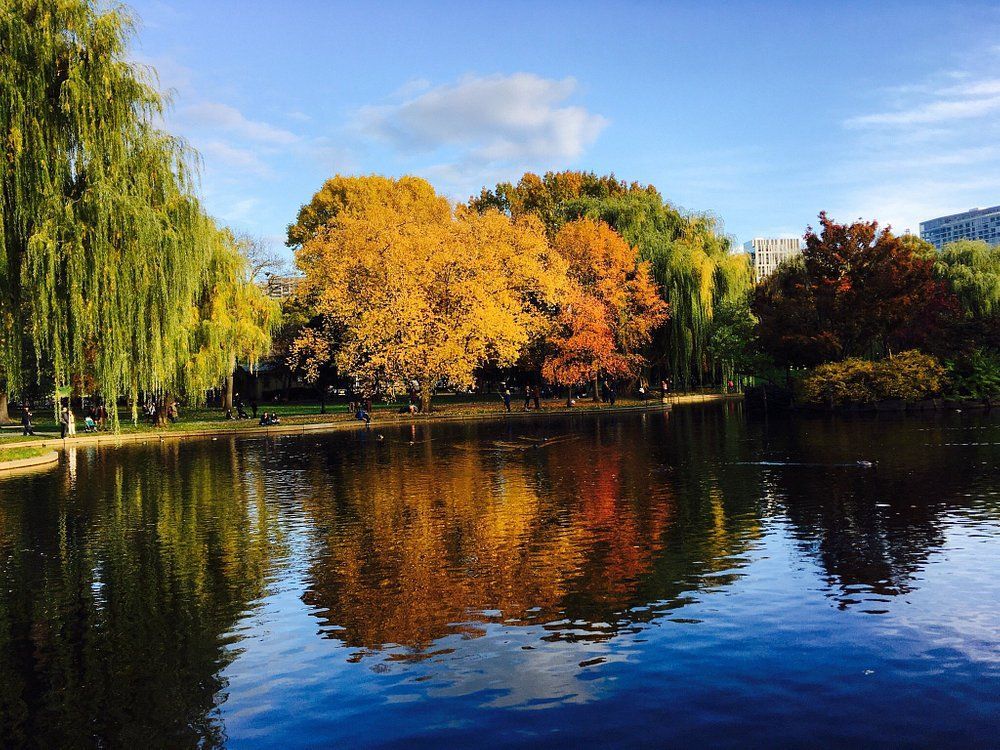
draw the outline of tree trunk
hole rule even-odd
[[[433,382],[428,380],[421,382],[420,399],[422,413],[429,414],[431,410],[431,402],[433,394]]]
[[[326,388],[318,388],[317,390],[319,397],[321,408],[321,414],[326,414],[326,401],[325,397],[326,393]]]
[[[234,375],[231,373],[225,377],[225,385],[223,397],[222,410],[227,413],[233,409],[234,397]]]
[[[169,393],[164,393],[157,401],[157,409],[155,427],[165,427],[169,425],[168,413],[175,400]]]
[[[597,375],[595,375],[593,381],[593,400],[595,403],[600,401],[600,393],[599,380]]]
[[[7,392],[0,392],[0,424],[5,424],[11,422],[9,414],[9,398]]]

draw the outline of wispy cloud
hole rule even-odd
[[[921,221],[993,202],[1000,192],[1000,79],[991,69],[946,70],[927,79],[877,92],[893,104],[880,111],[849,118],[844,123],[850,135],[850,156],[829,169],[827,175],[831,183],[842,186],[841,198],[828,208],[847,220],[861,216],[892,224],[895,229],[917,231]]]
[[[246,148],[241,148],[220,140],[211,140],[199,143],[198,148],[204,159],[213,165],[222,165],[243,173],[249,174],[264,178],[272,176],[273,172],[254,150]]]
[[[929,100],[917,103],[911,106],[888,111],[851,117],[844,123],[848,128],[925,126],[984,117],[1000,110],[1000,79],[977,80],[927,91],[918,86],[911,87],[906,93],[915,93]]]
[[[239,109],[222,103],[206,101],[187,106],[179,112],[179,118],[185,123],[195,127],[210,129],[237,137],[260,143],[274,145],[290,145],[300,140],[299,136],[289,131],[262,121],[247,119]]]
[[[410,154],[446,149],[454,151],[456,163],[471,160],[487,163],[526,163],[538,160],[565,162],[579,157],[595,140],[608,123],[605,118],[569,101],[578,91],[578,84],[573,78],[549,79],[526,72],[507,76],[465,77],[455,83],[427,89],[424,81],[410,82],[403,91],[422,90],[419,94],[396,104],[363,107],[357,112],[356,127],[362,134],[386,143],[398,151]]]

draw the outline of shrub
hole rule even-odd
[[[878,399],[900,399],[906,401],[916,401],[940,394],[945,383],[945,369],[935,357],[915,350],[909,350],[887,358],[875,364],[874,390]]]
[[[986,398],[1000,395],[1000,354],[983,349],[979,349],[955,361],[947,363],[952,385],[951,391],[954,395],[964,398]]]
[[[909,350],[877,362],[853,358],[818,366],[801,381],[800,394],[805,403],[833,405],[854,403],[865,404],[885,399],[920,400],[940,393],[945,382],[945,370],[935,357],[913,350]]]
[[[849,403],[869,403],[877,399],[873,386],[875,366],[872,362],[855,358],[850,358],[845,360],[818,366],[808,375],[801,380],[801,393],[803,400],[808,403],[833,405]]]

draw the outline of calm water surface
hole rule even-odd
[[[70,452],[53,471],[0,479],[0,746],[237,747],[668,746],[997,746],[1000,724],[1000,418],[965,413],[914,417],[758,419],[732,404],[655,413],[407,428],[301,437],[228,439]]]

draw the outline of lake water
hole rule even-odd
[[[731,403],[648,413],[437,425],[288,437],[207,440],[69,452],[56,470],[0,479],[0,745],[47,747],[275,747],[766,746],[983,747],[1000,743],[1000,418],[967,413],[764,420]]]

